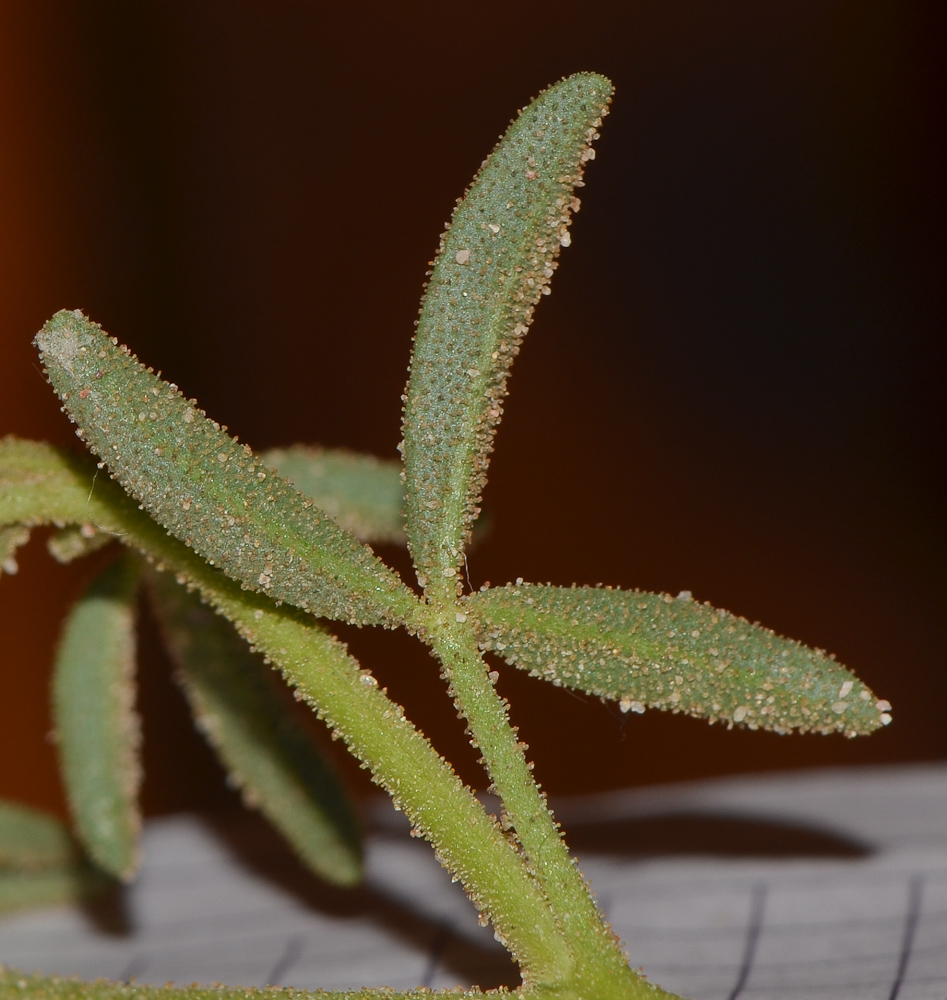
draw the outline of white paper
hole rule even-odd
[[[667,989],[702,1000],[947,1000],[947,765],[825,770],[772,777],[742,777],[560,801],[557,812],[577,847],[582,869],[635,965]],[[373,810],[366,886],[351,893],[324,887],[301,869],[272,835],[261,834],[255,821],[241,820],[225,835],[206,821],[185,815],[153,821],[146,826],[143,870],[124,896],[127,929],[107,928],[108,920],[71,907],[28,912],[0,920],[0,962],[30,971],[155,983],[219,982],[234,985],[339,989],[386,985],[394,988],[516,985],[516,971],[459,889],[437,865],[427,844],[409,838],[403,819],[384,805]]]

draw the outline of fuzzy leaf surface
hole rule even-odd
[[[64,865],[76,859],[77,853],[75,845],[67,829],[55,816],[27,806],[7,800],[0,800],[0,868],[35,869],[55,865]]]
[[[140,721],[135,711],[135,603],[139,575],[137,563],[127,556],[113,562],[95,578],[68,614],[57,652],[53,681],[53,713],[63,778],[79,838],[97,864],[114,877],[128,881],[138,865],[138,840],[141,824],[137,795],[142,775],[139,760]]]
[[[80,313],[63,310],[46,323],[36,338],[49,378],[88,446],[105,461],[111,474],[168,531],[247,588],[257,590],[321,616],[354,623],[396,625],[412,614],[418,602],[394,572],[307,498],[183,396]]]
[[[177,676],[199,726],[248,803],[257,807],[279,829],[310,869],[330,883],[347,887],[358,883],[362,875],[361,841],[358,826],[341,782],[314,742],[287,712],[268,679],[269,669],[227,622],[166,574],[152,576],[150,590],[166,644],[177,667]]]
[[[420,579],[451,597],[459,586],[459,569],[472,522],[478,514],[495,428],[501,416],[509,370],[542,293],[547,293],[560,248],[568,244],[570,219],[579,204],[572,192],[579,184],[613,89],[609,80],[594,74],[576,74],[547,89],[522,111],[484,164],[455,211],[441,242],[421,307],[405,402],[402,449],[406,473],[406,517],[408,540]]]
[[[787,731],[841,732],[849,736],[867,734],[890,721],[889,704],[876,698],[856,676],[820,650],[812,649],[732,614],[689,599],[642,592],[580,587],[566,588],[526,584],[492,588],[466,598],[479,622],[479,644],[512,664],[553,683],[619,702],[624,711],[640,711],[652,707],[747,727]]]
[[[264,452],[261,457],[303,493],[314,500],[315,504],[362,542],[404,544],[403,501],[404,487],[401,478],[401,463],[343,450],[297,445]]]

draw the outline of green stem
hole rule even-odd
[[[610,965],[628,966],[611,932],[596,905],[577,866],[571,856],[524,753],[526,745],[518,740],[516,730],[510,723],[507,702],[497,693],[478,648],[474,634],[467,622],[442,620],[424,636],[442,662],[455,704],[468,723],[473,745],[481,751],[483,762],[533,871],[575,952],[586,957],[596,956]]]
[[[489,683],[470,626],[452,621],[464,605],[451,605],[451,625],[443,624],[444,610],[422,605],[418,631],[439,653],[454,676],[454,694],[467,713],[527,855],[530,866],[447,763],[343,647],[301,610],[276,605],[264,595],[244,590],[154,523],[112,480],[96,475],[93,464],[44,446],[9,440],[0,442],[0,524],[93,524],[194,586],[285,674],[402,808],[418,832],[430,840],[443,865],[459,879],[519,963],[525,983],[520,995],[538,998],[616,1000],[669,997],[630,969],[586,892],[527,767],[502,703]]]
[[[498,934],[520,964],[525,982],[557,982],[569,974],[573,961],[563,945],[562,936],[540,890],[524,862],[483,807],[421,733],[406,718],[401,707],[386,696],[368,672],[360,670],[341,645],[306,622],[304,616],[290,609],[269,610],[259,620],[255,614],[264,598],[240,590],[237,585],[208,587],[197,573],[194,580],[205,597],[281,670],[358,759],[370,768],[374,780],[391,794],[396,807],[403,810],[416,830],[433,844],[442,863],[461,881],[479,909],[492,919]]]
[[[520,855],[475,797],[426,739],[338,642],[319,627],[313,617],[241,587],[155,523],[112,480],[95,474],[94,464],[48,447],[9,439],[0,443],[0,465],[8,481],[0,474],[0,524],[93,524],[154,561],[158,569],[179,573],[179,580],[197,586],[205,600],[231,621],[255,647],[277,665],[387,791],[421,834],[431,842],[443,864],[461,881],[477,906],[492,919],[498,934],[520,964],[526,982],[553,983],[568,975],[572,962],[555,919],[537,883]]]

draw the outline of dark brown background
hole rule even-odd
[[[310,440],[394,455],[410,336],[423,274],[454,200],[517,108],[546,83],[579,68],[609,73],[619,88],[564,264],[518,363],[487,499],[495,530],[470,559],[471,580],[578,581],[693,593],[837,654],[895,706],[895,724],[867,741],[731,732],[656,712],[634,718],[504,670],[502,682],[547,789],[557,793],[760,769],[947,756],[943,523],[944,199],[942,36],[935,3],[805,0],[601,3],[356,4],[34,0],[0,4],[0,281],[2,289],[0,432],[76,442],[38,372],[30,337],[58,307],[81,307],[256,447]],[[66,606],[89,567],[57,568],[34,542],[16,579],[0,580],[0,794],[62,810],[45,702],[51,649]],[[146,627],[143,684],[149,812],[228,801],[213,763],[192,732]],[[426,655],[398,636],[364,632],[349,639],[471,781],[483,785]]]

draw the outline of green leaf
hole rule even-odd
[[[686,592],[677,598],[641,592],[579,587],[565,588],[536,585],[510,585],[477,593],[466,599],[478,622],[480,644],[512,664],[549,681],[619,702],[623,711],[643,712],[648,706],[776,732],[798,731],[841,732],[848,736],[866,734],[890,722],[889,707],[832,657],[729,613],[692,600]]]
[[[29,540],[30,533],[27,527],[20,525],[14,525],[0,530],[0,574],[15,575],[18,571],[18,566],[15,556],[16,551]]]
[[[264,452],[261,457],[343,527],[363,542],[404,544],[405,539],[403,517],[403,487],[400,463],[344,450],[298,445]]]
[[[105,890],[113,883],[89,865],[78,862],[70,865],[55,865],[32,871],[20,871],[0,869],[0,913],[31,907],[60,904],[89,898]],[[0,964],[0,997],[5,997],[4,988],[10,986],[3,981],[3,966]]]
[[[19,525],[30,527],[53,525],[64,530],[75,527],[121,541],[149,556],[159,556],[169,546],[169,536],[118,484],[102,473],[90,455],[69,452],[44,443],[7,437],[0,440],[0,527]]]
[[[34,526],[53,523],[61,527],[68,522],[79,523],[88,519],[89,513],[82,501],[87,498],[91,503],[97,471],[93,462],[86,457],[77,457],[46,443],[23,440],[8,436],[0,440],[0,526]],[[63,521],[61,516],[64,506],[70,507],[69,516]],[[85,495],[79,495],[83,482],[85,486]]]
[[[571,214],[579,207],[572,190],[580,185],[584,164],[594,156],[589,144],[595,138],[614,88],[608,80],[595,74],[576,74],[547,89],[522,111],[485,163],[455,211],[449,229],[444,233],[422,304],[405,401],[402,450],[405,462],[407,535],[420,581],[450,599],[459,589],[463,549],[478,511],[495,429],[501,415],[509,369],[542,294],[547,292],[560,248],[568,244]]]
[[[150,579],[155,608],[169,652],[178,668],[177,676],[198,724],[249,804],[257,806],[280,831],[312,870],[331,883],[346,886],[357,884],[363,875],[359,829],[344,790],[333,769],[305,731],[287,713],[264,673],[267,669],[260,656],[253,654],[231,625],[167,575],[155,575]]]
[[[418,607],[417,599],[373,553],[265,464],[178,391],[142,365],[125,349],[79,312],[60,311],[36,337],[48,375],[71,418],[79,425],[79,435],[105,462],[113,475],[165,529],[246,587],[326,617],[361,624],[401,625]]]
[[[126,881],[134,874],[138,861],[138,839],[141,821],[136,798],[141,777],[139,761],[140,723],[134,709],[135,605],[139,572],[136,560],[126,556],[110,565],[95,578],[69,613],[57,653],[53,683],[53,712],[65,785],[78,836],[94,861],[107,873]]]
[[[0,868],[33,869],[70,863],[77,858],[76,847],[66,827],[55,817],[39,810],[6,800],[0,800]]]

